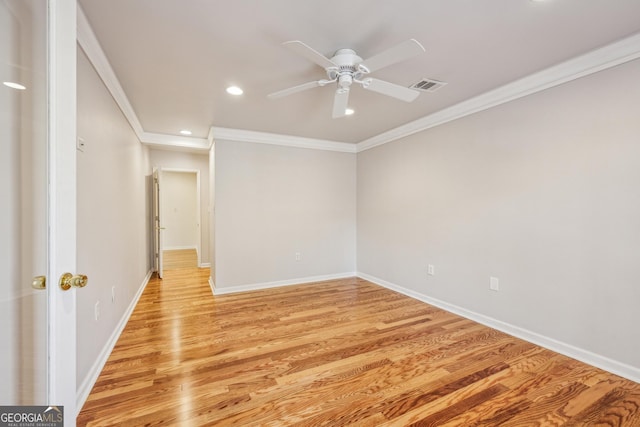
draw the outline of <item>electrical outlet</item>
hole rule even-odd
[[[98,321],[100,316],[100,303],[98,300],[95,304],[94,308],[95,320]]]
[[[435,275],[435,270],[433,265],[429,264],[428,267],[428,275],[433,276]]]
[[[497,291],[499,291],[499,279],[495,277],[490,277],[490,290]]]
[[[113,286],[111,290],[111,302],[114,303],[115,303],[115,286]]]
[[[297,261],[301,261],[302,257],[301,253],[300,252],[296,252],[295,255],[295,260]]]

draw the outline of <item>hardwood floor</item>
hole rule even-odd
[[[167,270],[173,269],[184,268],[198,268],[197,259],[197,253],[195,249],[182,249],[178,250],[163,250],[163,268]]]
[[[640,385],[504,334],[357,278],[213,297],[207,283],[208,269],[167,270],[163,281],[152,278],[78,418],[78,425],[289,426],[530,426],[640,426]]]

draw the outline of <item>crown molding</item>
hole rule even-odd
[[[508,84],[401,126],[362,141],[357,144],[357,153],[446,123],[541,91],[636,59],[640,58],[640,32],[632,36],[551,67]]]
[[[77,42],[83,50],[114,99],[141,143],[163,149],[186,149],[198,151],[209,150],[215,139],[251,142],[314,149],[356,153],[356,148],[355,144],[290,136],[243,130],[211,127],[207,138],[197,138],[147,132],[143,128],[104,52],[84,13],[78,4],[77,22],[78,20]]]
[[[172,149],[208,150],[210,144],[206,139],[145,132],[119,81],[97,39],[80,5],[77,5],[77,41],[110,93],[141,143],[159,148]]]
[[[143,132],[139,138],[141,143],[160,148],[169,148],[173,147],[178,148],[184,148],[199,151],[209,151],[210,145],[207,138],[202,138],[184,137],[165,134]]]
[[[457,104],[362,141],[356,144],[334,141],[227,128],[211,127],[207,138],[182,137],[164,134],[145,132],[97,39],[81,7],[78,5],[77,19],[78,23],[77,40],[139,139],[142,143],[160,148],[208,150],[216,139],[221,140],[249,142],[312,149],[353,153],[361,152],[464,117],[609,68],[640,58],[640,32],[634,35],[546,69]]]
[[[143,128],[104,52],[84,13],[79,5],[77,19],[78,23],[77,42],[83,50],[114,99],[141,143],[161,149],[184,149],[198,151],[209,150],[215,139],[250,142],[314,149],[355,153],[357,145],[341,142],[315,139],[243,130],[211,127],[207,138],[184,137],[165,134],[146,132]]]
[[[139,139],[144,131],[129,101],[97,39],[80,5],[77,5],[77,41],[116,102]]]
[[[352,153],[356,153],[356,144],[326,140],[308,138],[286,135],[244,130],[216,127],[212,127],[210,134],[214,140],[221,140],[243,142],[248,142],[312,149]]]

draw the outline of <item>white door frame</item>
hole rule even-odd
[[[48,329],[48,405],[64,405],[65,426],[74,426],[78,410],[76,400],[76,289],[62,292],[57,281],[64,272],[76,273],[76,85],[76,0],[48,0],[48,106],[48,168],[49,180],[48,197],[49,229],[48,250],[49,264],[47,269]]]
[[[154,167],[152,175],[152,200],[153,206],[152,211],[153,243],[153,262],[152,264],[159,278],[163,279],[163,252],[164,248],[163,241],[163,231],[164,229],[162,221],[163,216],[161,199],[161,189],[162,173],[163,169],[160,167]]]

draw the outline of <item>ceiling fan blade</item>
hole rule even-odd
[[[335,93],[334,100],[332,116],[334,118],[338,118],[346,116],[346,112],[348,104],[349,94],[349,88],[338,88]]]
[[[334,63],[326,57],[304,43],[300,41],[289,41],[282,44],[294,52],[302,56],[319,65],[324,68],[335,67],[337,66]]]
[[[367,78],[362,82],[363,88],[392,97],[407,102],[411,102],[417,98],[420,93],[418,91],[392,83],[377,79],[371,78]]]
[[[405,60],[422,53],[426,51],[424,48],[416,39],[410,39],[406,41],[388,49],[363,61],[361,65],[367,70],[371,72]]]
[[[314,81],[306,83],[285,89],[267,95],[268,98],[273,99],[284,97],[292,94],[316,87],[322,86],[325,84],[321,84],[325,81]]]

